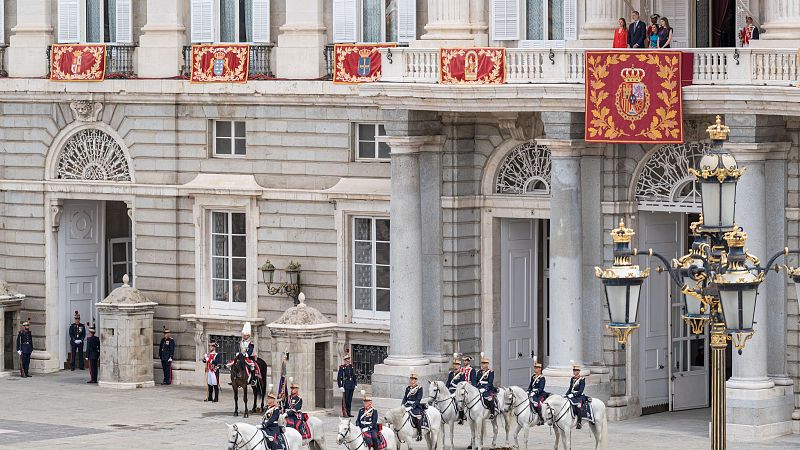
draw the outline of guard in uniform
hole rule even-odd
[[[483,397],[485,403],[489,409],[490,413],[490,420],[494,419],[496,412],[495,395],[497,391],[494,385],[494,372],[489,367],[489,360],[481,352],[481,369],[478,373],[477,378],[478,379],[477,384],[480,392]]]
[[[172,382],[172,363],[175,351],[175,342],[170,333],[170,330],[165,327],[163,331],[163,336],[159,345],[159,360],[160,358],[163,374],[163,378],[162,385],[170,385]]]
[[[458,383],[464,380],[464,375],[461,368],[461,363],[456,354],[453,355],[454,358],[452,363],[453,365],[452,369],[448,373],[448,377],[446,383],[447,388],[451,394],[455,393]]]
[[[240,343],[240,352],[243,356],[248,367],[249,383],[255,385],[257,379],[261,378],[259,367],[256,363],[257,358],[254,344],[251,339],[251,326],[250,322],[246,322],[243,327],[242,332],[242,339]]]
[[[31,377],[29,371],[31,355],[33,351],[32,334],[30,330],[30,319],[27,321],[23,322],[23,329],[18,332],[16,343],[17,352],[21,358],[20,377]]]
[[[86,331],[84,326],[81,322],[81,318],[79,311],[75,311],[74,319],[74,323],[71,324],[69,328],[70,343],[71,349],[71,370],[74,371],[76,366],[76,359],[79,359],[79,366],[80,370],[84,370],[84,342],[86,335]]]
[[[543,423],[543,418],[541,412],[541,403],[550,395],[545,390],[546,379],[542,374],[542,364],[537,361],[537,357],[533,356],[534,370],[534,374],[531,378],[527,392],[532,403],[534,410],[539,416],[540,419]]]
[[[570,384],[566,394],[568,399],[572,405],[573,411],[577,418],[577,429],[581,429],[581,407],[586,398],[584,394],[585,384],[585,379],[580,376],[580,366],[571,361],[571,363],[573,370],[573,376],[570,380]]]
[[[464,374],[464,381],[468,382],[477,388],[477,373],[471,365],[472,357],[467,355],[463,357],[462,370]]]
[[[368,449],[378,448],[380,443],[380,439],[378,421],[378,411],[373,408],[372,399],[365,395],[365,391],[361,390],[364,405],[358,412],[355,425],[361,429],[365,443]]]
[[[261,426],[267,440],[268,445],[271,450],[276,450],[278,436],[283,433],[282,429],[278,422],[280,414],[280,409],[276,401],[276,395],[273,391],[273,385],[270,384],[269,388],[270,390],[267,396],[267,407],[264,414]]]
[[[416,441],[421,441],[422,437],[423,414],[424,414],[421,402],[423,395],[423,389],[418,383],[418,375],[415,373],[410,373],[410,382],[405,391],[401,404],[411,416],[412,425],[417,429]]]
[[[220,367],[222,364],[222,359],[221,355],[217,353],[217,344],[213,341],[209,343],[209,352],[204,355],[203,361],[205,364],[205,370],[207,378],[207,398],[205,401],[217,402],[219,393]]]
[[[342,417],[352,417],[351,410],[353,394],[357,386],[357,380],[354,368],[351,364],[351,358],[348,352],[344,357],[344,364],[340,365],[338,369],[337,380],[337,384],[340,390],[343,394],[342,407]]]
[[[302,435],[306,435],[305,424],[302,411],[303,404],[303,400],[299,393],[299,385],[293,382],[293,378],[289,377],[290,387],[289,397],[283,400],[283,408],[286,413],[286,425],[299,431]]]
[[[87,352],[90,374],[90,380],[86,383],[98,383],[98,373],[100,353],[100,340],[98,336],[95,335],[96,331],[94,327],[89,327],[89,336],[86,340],[87,348]]]

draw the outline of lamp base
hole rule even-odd
[[[639,324],[621,325],[616,325],[610,324],[606,326],[617,338],[618,343],[624,346],[626,344],[631,333],[639,328]]]

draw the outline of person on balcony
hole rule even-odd
[[[671,44],[673,36],[673,30],[670,26],[668,18],[662,17],[660,21],[662,26],[658,32],[658,49],[667,49],[671,48]]]
[[[629,48],[636,49],[641,49],[645,48],[646,28],[645,23],[640,20],[640,15],[638,11],[633,11],[631,15],[631,23],[628,29],[628,36],[627,43]]]
[[[753,24],[753,18],[750,16],[746,16],[746,24],[740,32],[739,36],[741,47],[749,47],[752,40],[758,40],[760,36],[760,32],[758,27]]]
[[[652,49],[658,48],[658,33],[660,29],[659,23],[660,15],[656,14],[650,15],[650,24],[647,30],[647,35],[648,47]]]
[[[613,44],[613,48],[627,48],[628,36],[626,21],[624,18],[619,18],[618,23],[619,25],[614,34]]]

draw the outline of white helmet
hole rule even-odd
[[[242,335],[251,335],[251,324],[248,320],[248,322],[245,322],[245,323],[242,330]]]

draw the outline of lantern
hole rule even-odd
[[[704,229],[712,231],[719,231],[733,228],[735,215],[736,187],[743,170],[739,169],[733,156],[722,149],[722,142],[726,140],[730,129],[721,123],[721,117],[717,116],[715,125],[708,127],[707,131],[713,142],[712,152],[701,158],[698,169],[690,169],[691,173],[695,176],[700,185],[702,200],[702,211],[704,219]]]
[[[275,268],[273,264],[268,260],[262,265],[261,269],[263,281],[265,284],[269,284],[273,283],[274,277]]]

